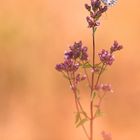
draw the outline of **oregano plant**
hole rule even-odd
[[[81,40],[72,44],[67,51],[64,52],[64,62],[58,64],[57,63],[55,67],[57,71],[61,72],[64,77],[65,77],[69,84],[74,96],[75,106],[76,106],[75,121],[76,127],[77,127],[81,126],[88,140],[95,140],[93,129],[93,123],[96,119],[96,118],[102,114],[101,107],[102,102],[107,92],[113,92],[111,84],[101,82],[100,79],[102,75],[108,67],[112,66],[115,60],[114,54],[123,48],[122,44],[121,46],[117,41],[114,41],[110,48],[108,50],[104,49],[103,49],[98,52],[97,53],[97,48],[95,44],[95,34],[100,25],[99,19],[100,19],[105,12],[107,12],[108,8],[113,5],[116,1],[114,0],[91,0],[90,5],[85,3],[85,7],[89,14],[90,15],[86,17],[86,20],[88,24],[88,28],[92,30],[92,54],[91,58],[89,57],[88,52],[88,47],[84,46]],[[89,96],[89,111],[84,110],[84,106],[81,102],[80,97],[80,88],[79,83],[83,81],[86,80],[88,85],[88,91],[91,91],[86,95]],[[102,131],[101,133],[103,140],[112,140],[112,139],[110,134],[105,132],[106,131]],[[89,128],[86,128],[85,124],[88,120],[89,122]],[[98,55],[99,59],[98,61],[95,61],[96,54]]]

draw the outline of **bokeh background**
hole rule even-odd
[[[54,68],[55,64],[63,61],[63,52],[67,49],[69,45],[76,41],[82,40],[84,44],[90,48],[92,43],[91,38],[91,31],[87,28],[87,24],[85,18],[88,14],[84,8],[84,4],[87,0],[59,0],[54,1],[50,0],[1,0],[0,3],[0,140],[78,140],[76,139],[86,140],[81,128],[76,129],[74,125],[74,115],[75,107],[72,94],[66,81]],[[116,60],[112,67],[108,69],[102,81],[112,83],[115,93],[107,95],[103,103],[103,110],[106,115],[96,120],[94,130],[98,140],[101,140],[100,131],[105,130],[112,133],[113,140],[140,140],[140,91],[140,50],[139,46],[140,36],[140,0],[119,0],[118,4],[109,10],[101,19],[101,25],[96,34],[96,41],[97,49],[105,48],[109,48],[114,40],[118,40],[125,47],[122,51],[116,55]],[[82,101],[84,105],[88,108],[85,86],[82,86],[84,91]]]

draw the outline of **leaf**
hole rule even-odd
[[[83,66],[81,67],[86,68],[92,68],[92,65],[88,62],[85,63],[81,65]]]
[[[86,112],[82,111],[84,112],[80,112],[85,116],[87,116]]]
[[[76,112],[75,121],[75,125],[80,119],[80,113],[78,112]]]
[[[76,126],[76,128],[80,126],[81,125],[83,125],[87,120],[88,122],[87,118],[85,118],[81,120],[80,121]]]
[[[97,29],[97,27],[95,27],[93,31],[95,33]]]
[[[64,78],[65,78],[69,80],[69,78],[64,72],[63,74]]]
[[[97,117],[101,116],[100,115],[100,109],[97,109],[95,115]]]
[[[96,96],[96,92],[92,92],[91,97],[91,102]]]
[[[99,117],[103,114],[99,108],[96,110],[95,116],[98,117]]]

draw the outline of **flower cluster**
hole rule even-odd
[[[78,43],[76,42],[71,46],[69,48],[70,50],[69,51],[65,51],[64,55],[65,59],[64,62],[56,65],[56,70],[60,71],[61,72],[76,72],[74,71],[78,70],[79,66],[79,63],[75,61],[77,60],[75,59],[78,59],[82,61],[86,61],[88,60],[88,56],[87,51],[88,50],[87,47],[83,46],[82,47],[82,43],[80,40]]]
[[[110,51],[112,53],[116,51],[120,50],[124,47],[121,45],[119,45],[117,41],[114,41],[113,45],[111,46]]]
[[[77,44],[76,42],[71,46],[70,47],[69,46],[70,50],[65,52],[65,58],[68,59],[72,59],[76,60],[78,58],[83,61],[85,60],[86,61],[88,59],[87,48],[88,47],[82,46],[82,42],[80,40]]]
[[[110,52],[103,49],[102,50],[99,54],[98,52],[98,54],[101,62],[107,65],[112,65],[113,61],[115,60],[113,54],[112,56],[112,52],[111,54]]]
[[[106,133],[105,131],[101,131],[103,132],[101,133],[103,138],[103,140],[112,140],[111,135]]]
[[[87,75],[85,74],[80,74],[78,73],[79,67],[80,67],[82,63],[84,63],[88,62],[87,59],[88,61],[87,47],[83,46],[81,41],[77,42],[74,43],[74,44],[70,46],[68,51],[65,51],[64,56],[64,62],[62,63],[56,64],[55,68],[57,71],[62,72],[65,77],[69,80],[71,89],[74,90],[78,89],[77,88],[78,83],[79,83],[87,78]]]
[[[73,76],[73,83],[71,83],[70,88],[73,90],[77,90],[77,87],[78,83],[79,83],[87,78],[85,74],[82,75],[78,73],[74,78]],[[70,79],[71,81],[71,77],[69,77]]]
[[[107,6],[102,6],[101,1],[99,0],[91,0],[91,5],[85,4],[85,8],[90,12],[90,17],[89,15],[86,19],[88,23],[88,27],[91,28],[98,26],[99,26],[99,24],[98,20],[101,16],[103,13],[107,11]]]
[[[85,80],[87,78],[85,74],[83,75],[77,74],[76,79],[75,77],[76,83],[76,84],[80,82],[81,81]]]
[[[79,66],[79,64],[78,63],[74,63],[71,59],[66,59],[64,62],[64,63],[57,64],[55,68],[57,68],[55,69],[61,72],[74,72],[78,70]]]
[[[95,89],[99,91],[100,90],[104,91],[105,92],[113,92],[111,84],[99,84],[97,85],[96,85]]]

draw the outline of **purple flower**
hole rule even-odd
[[[103,49],[102,50],[99,54],[98,52],[98,54],[102,63],[105,63],[107,65],[112,65],[113,61],[115,60],[113,55],[109,52]]]
[[[72,72],[70,71],[74,72],[79,68],[79,64],[77,62],[76,64],[71,60],[67,59],[69,60],[66,59],[64,62],[65,71]]]
[[[102,131],[102,134],[101,132],[103,139],[104,140],[112,140],[112,138],[110,134],[108,134],[104,131]]]
[[[121,45],[119,45],[117,41],[114,41],[114,44],[111,46],[110,51],[112,53],[116,51],[120,50],[124,47]]]
[[[100,9],[101,13],[103,13],[107,11],[108,7],[106,6],[102,7],[102,6],[98,9]]]
[[[101,5],[101,1],[99,0],[91,0],[91,6],[90,6],[87,4],[85,4],[85,8],[90,12],[90,17],[89,15],[86,19],[88,23],[89,26],[87,27],[92,28],[96,26],[100,26],[99,25],[96,21],[99,21],[97,20],[101,17],[102,13],[106,12],[108,8],[106,7],[108,6],[103,6]]]
[[[64,70],[64,66],[63,63],[59,63],[61,64],[56,64],[55,69],[58,71],[62,72]]]
[[[111,84],[103,84],[102,89],[104,92],[109,92],[107,91],[112,92],[113,92]]]
[[[111,84],[99,84],[97,85],[96,85],[95,89],[98,91],[111,92],[113,92]]]
[[[73,53],[70,49],[70,51],[65,51],[64,54],[64,58],[67,59],[72,59],[73,57]]]
[[[88,16],[87,18],[86,16],[86,19],[88,23],[88,27],[91,28],[96,27],[94,26],[99,26],[101,24],[98,22],[93,20],[95,19]],[[90,15],[93,16],[95,15]],[[92,14],[92,13],[91,12],[91,14]]]
[[[91,0],[91,4],[93,11],[95,11],[99,8],[101,4],[100,0]]]
[[[65,52],[65,58],[68,59],[72,59],[76,60],[78,58],[81,60],[85,60],[85,62],[88,58],[87,49],[87,47],[83,47],[82,44],[82,43],[80,40],[77,44],[76,41],[71,47],[70,45],[70,50]]]
[[[79,65],[77,62],[76,64],[70,59],[66,59],[64,62],[64,63],[57,64],[55,68],[57,68],[55,69],[61,72],[64,72],[62,71],[67,72],[74,72],[78,70],[79,66]]]
[[[91,10],[91,6],[90,6],[87,4],[85,4],[85,8],[89,11]]]
[[[92,20],[94,19],[92,19],[88,16],[87,15],[86,19],[88,23],[88,27],[91,28],[95,25],[95,22]]]
[[[82,81],[86,79],[86,75],[83,75],[77,74],[75,80],[76,85],[77,84]]]
[[[96,85],[95,89],[98,91],[102,90],[103,84],[100,84]]]
[[[88,48],[87,47],[83,47],[81,50],[81,54],[80,58],[81,60],[85,60],[85,62],[88,58],[88,56],[87,52]]]
[[[85,75],[86,74],[82,75],[81,80],[82,81],[86,79],[88,77]]]

